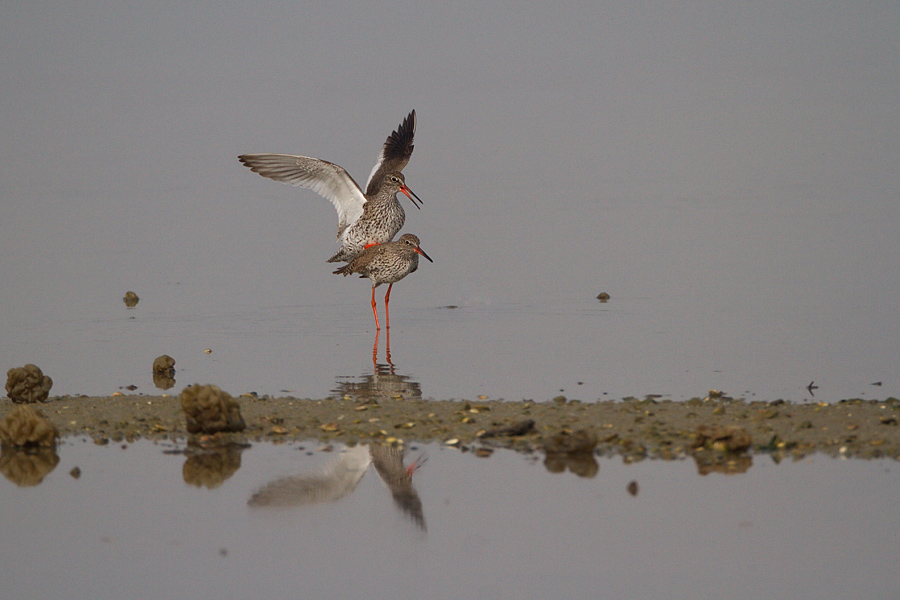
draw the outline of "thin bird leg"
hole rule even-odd
[[[377,316],[375,296],[375,286],[373,286],[372,291],[372,296],[371,303],[375,320],[376,326],[376,331],[380,331],[380,326],[378,322]]]
[[[386,327],[388,330],[390,326],[389,321],[389,316],[388,307],[389,299],[392,287],[392,282],[389,286],[385,296],[385,300],[386,322]],[[373,293],[374,295],[374,290]]]

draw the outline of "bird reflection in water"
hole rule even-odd
[[[339,376],[336,387],[331,393],[339,397],[351,399],[365,403],[376,403],[381,400],[392,399],[422,399],[422,392],[420,384],[412,379],[407,375],[397,374],[395,365],[392,361],[390,347],[390,330],[386,330],[386,346],[385,353],[386,363],[378,363],[378,350],[379,332],[376,332],[372,355],[373,373],[359,376],[359,381],[351,381],[352,376]]]
[[[412,476],[425,461],[425,456],[421,455],[407,467],[403,463],[405,451],[403,446],[391,444],[360,445],[344,448],[334,460],[326,465],[317,473],[295,475],[277,479],[263,486],[252,495],[248,503],[252,507],[296,507],[337,501],[353,492],[369,468],[373,463],[376,471],[391,492],[395,504],[421,531],[427,531],[421,499],[412,484]]]

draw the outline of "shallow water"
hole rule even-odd
[[[580,597],[759,598],[894,598],[900,589],[893,562],[898,550],[894,501],[900,489],[895,460],[836,460],[814,455],[799,462],[773,463],[769,456],[753,456],[751,469],[736,475],[700,475],[692,461],[623,463],[621,459],[596,457],[598,469],[590,478],[548,471],[540,457],[496,450],[488,459],[438,445],[414,446],[405,462],[427,456],[412,480],[423,511],[421,524],[399,509],[384,481],[371,466],[348,494],[336,501],[277,507],[247,506],[252,495],[274,481],[299,474],[312,475],[339,458],[341,447],[323,453],[316,443],[274,445],[259,444],[225,458],[200,460],[175,453],[182,445],[142,441],[98,447],[88,440],[66,438],[59,450],[59,464],[37,485],[22,487],[0,478],[4,596],[18,598],[310,597],[323,598],[376,597],[421,598],[426,589],[430,598],[491,597]],[[636,496],[627,490],[636,481]],[[78,479],[69,472],[79,466]]]
[[[426,205],[418,211],[405,201],[407,227],[435,260],[395,286],[391,354],[398,373],[419,384],[423,397],[551,398],[560,393],[583,400],[659,394],[675,399],[703,396],[711,388],[750,398],[830,401],[900,396],[896,371],[900,238],[900,62],[900,4],[823,6],[813,2],[724,7],[690,4],[491,5],[391,3],[373,11],[335,2],[313,8],[292,2],[161,4],[126,3],[113,11],[95,1],[65,7],[41,1],[0,6],[0,86],[4,91],[0,130],[0,277],[0,369],[35,363],[56,381],[52,394],[109,394],[129,384],[153,393],[150,364],[164,352],[177,359],[176,391],[193,382],[214,383],[229,391],[324,397],[348,379],[371,376],[374,335],[367,282],[331,275],[336,215],[327,200],[253,175],[235,159],[241,153],[273,151],[313,155],[339,163],[360,181],[368,174],[384,139],[413,107],[419,114],[416,149],[404,175]],[[120,300],[129,289],[141,298],[131,311]]]

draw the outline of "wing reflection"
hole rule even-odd
[[[400,446],[385,444],[360,445],[343,449],[336,459],[324,466],[318,473],[293,475],[275,480],[265,485],[252,495],[248,502],[251,507],[290,507],[337,501],[353,492],[371,464],[374,463],[376,471],[390,490],[396,506],[421,530],[427,530],[421,501],[412,483],[412,475],[424,461],[422,455],[408,467],[403,465],[405,450]]]
[[[368,447],[364,445],[358,445],[342,450],[337,458],[323,467],[318,474],[299,474],[275,480],[260,488],[249,500],[249,506],[299,506],[324,502],[332,502],[340,499],[353,492],[372,462]]]

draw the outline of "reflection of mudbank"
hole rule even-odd
[[[544,464],[545,468],[552,473],[560,473],[564,472],[566,468],[576,475],[586,478],[593,478],[599,471],[599,466],[592,454],[585,454],[558,454],[554,455],[548,454],[545,459]]]
[[[412,484],[413,473],[423,464],[421,459],[408,466],[403,466],[404,448],[399,446],[386,444],[360,445],[343,449],[336,459],[324,466],[318,473],[293,475],[275,480],[265,485],[252,495],[248,503],[251,507],[292,507],[337,501],[353,492],[371,464],[375,465],[376,471],[390,490],[395,503],[405,516],[414,522],[419,529],[425,530],[426,526],[421,501]]]
[[[599,472],[599,466],[594,457],[594,450],[598,441],[596,433],[585,429],[574,432],[563,431],[544,440],[544,448],[546,455],[544,464],[548,471],[556,473],[562,472],[567,468],[573,473],[579,476],[589,478],[593,477]]]
[[[697,465],[699,475],[704,475],[714,472],[726,474],[738,474],[746,472],[752,465],[752,457],[742,455],[750,448],[753,439],[746,430],[740,427],[715,425],[711,426],[702,424],[697,427],[693,444],[693,457]]]
[[[183,467],[183,478],[185,483],[199,487],[205,487],[209,489],[217,488],[234,474],[241,467],[241,452],[245,448],[233,445],[229,445],[200,451],[190,451]]]
[[[0,450],[0,473],[10,481],[21,487],[37,486],[43,479],[48,474],[56,467],[60,460],[54,447],[35,447],[15,448],[4,445]]]
[[[24,487],[37,485],[55,468],[59,461],[56,451],[56,444],[59,434],[54,424],[45,418],[41,412],[23,404],[12,409],[0,423],[0,471],[7,479],[20,486]]]
[[[752,457],[748,456],[738,456],[731,454],[704,450],[693,453],[693,458],[697,466],[698,474],[705,475],[716,472],[728,475],[733,474],[741,474],[747,472],[752,466]]]
[[[422,399],[421,385],[406,375],[398,375],[391,358],[390,345],[390,330],[387,330],[386,357],[387,364],[377,363],[377,354],[379,333],[376,332],[373,354],[373,374],[360,376],[361,381],[342,381],[351,377],[339,377],[336,388],[331,393],[341,398],[348,397],[361,402],[376,402],[387,398]]]
[[[154,371],[152,375],[153,382],[155,387],[162,390],[167,390],[172,388],[176,383],[174,377],[166,373],[162,373]],[[172,372],[174,375],[174,368]]]

